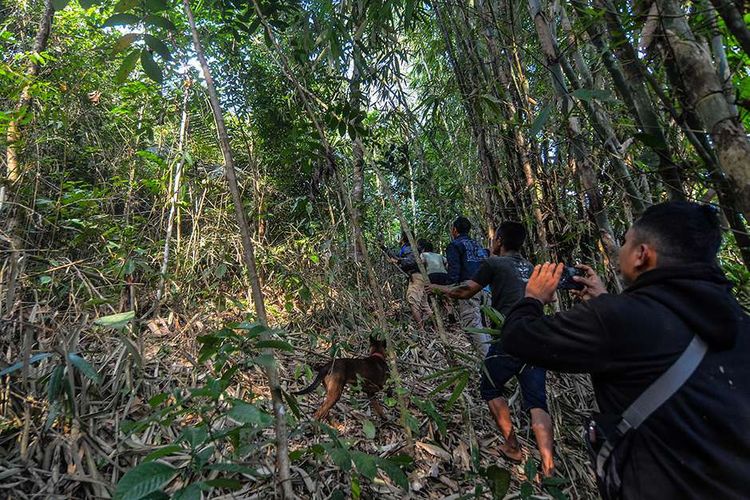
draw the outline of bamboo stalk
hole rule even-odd
[[[183,0],[183,5],[190,27],[195,52],[199,60],[209,95],[209,99],[216,126],[219,143],[225,162],[225,175],[235,208],[235,214],[241,234],[244,262],[251,284],[253,301],[258,321],[266,327],[268,322],[261,286],[256,267],[254,248],[235,171],[234,160],[218,96],[202,46],[190,5],[189,0]],[[265,349],[265,353],[273,358],[273,362],[265,368],[269,388],[271,393],[275,428],[277,481],[281,491],[281,497],[288,500],[294,498],[290,474],[286,414],[281,391],[275,353],[272,349]],[[260,337],[265,340],[269,338],[268,330],[264,330]]]

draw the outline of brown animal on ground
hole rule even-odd
[[[330,410],[340,399],[344,386],[348,383],[355,383],[358,379],[362,379],[362,388],[367,395],[372,409],[382,419],[386,418],[382,407],[376,398],[376,393],[382,390],[388,376],[388,368],[385,359],[386,341],[377,339],[370,336],[370,356],[363,358],[345,358],[335,359],[317,368],[317,376],[307,388],[291,393],[297,395],[310,394],[322,382],[326,390],[326,396],[321,406],[313,416],[320,421],[326,418]]]

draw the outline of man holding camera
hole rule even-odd
[[[750,475],[750,321],[730,292],[731,286],[715,262],[721,239],[719,220],[714,208],[689,202],[672,202],[651,206],[627,232],[619,257],[620,273],[629,286],[621,295],[610,295],[590,266],[580,266],[586,275],[574,279],[585,286],[578,294],[584,302],[567,311],[546,317],[542,306],[552,301],[562,270],[561,264],[536,266],[525,290],[525,297],[509,311],[503,329],[502,344],[505,351],[533,364],[557,371],[591,374],[595,395],[600,412],[588,425],[587,438],[592,447],[600,490],[604,497],[629,499],[746,498]]]
[[[553,446],[553,428],[546,402],[546,371],[506,354],[497,342],[489,344],[483,367],[480,388],[482,398],[486,401],[495,421],[505,440],[498,449],[512,461],[521,461],[523,455],[514,431],[509,407],[506,398],[506,385],[515,375],[521,388],[524,409],[530,413],[532,426],[540,453],[543,475],[550,476],[554,473]],[[492,307],[505,315],[514,304],[523,298],[526,284],[534,268],[531,263],[522,257],[519,252],[526,237],[525,227],[517,222],[504,222],[499,226],[494,243],[493,256],[485,260],[474,275],[458,287],[431,285],[432,289],[461,300],[467,300],[479,293],[487,285],[491,287]]]

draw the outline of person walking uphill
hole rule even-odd
[[[583,265],[586,275],[577,279],[585,288],[579,293],[584,302],[565,312],[546,317],[542,306],[551,301],[562,272],[562,266],[547,264],[536,267],[526,287],[525,297],[509,311],[502,332],[502,347],[508,353],[547,369],[591,374],[599,412],[587,426],[587,437],[595,457],[600,490],[604,498],[643,499],[747,499],[750,469],[750,321],[730,292],[731,286],[716,263],[716,255],[722,240],[718,217],[713,208],[689,202],[670,202],[649,207],[627,232],[619,257],[621,275],[629,285],[621,295],[610,295],[592,269]]]
[[[406,296],[411,312],[413,318],[419,329],[424,331],[424,322],[431,316],[432,312],[428,304],[427,295],[425,288],[426,284],[420,271],[416,260],[421,250],[414,252],[409,243],[406,233],[402,232],[400,243],[401,245],[399,252],[395,257],[391,257],[391,261],[398,266],[408,277],[408,282]]]
[[[446,249],[446,255],[448,266],[448,280],[450,284],[464,284],[473,277],[483,261],[488,257],[487,251],[468,235],[472,227],[470,221],[464,217],[458,217],[454,222],[451,228],[451,235],[453,239]],[[470,298],[458,300],[458,304],[460,320],[462,328],[482,328],[482,323],[479,297],[475,295]],[[476,348],[483,360],[488,351],[488,343],[491,339],[488,334],[472,333],[471,337]]]
[[[546,401],[546,371],[506,354],[498,343],[493,342],[484,361],[480,390],[482,398],[486,401],[495,421],[505,440],[500,449],[505,456],[515,461],[522,460],[522,452],[514,431],[509,408],[506,398],[506,385],[514,375],[520,383],[524,410],[529,411],[533,429],[542,461],[542,473],[546,476],[552,476],[555,468],[553,456],[553,428]],[[521,256],[519,252],[526,237],[526,231],[523,225],[517,222],[504,222],[498,228],[492,256],[483,262],[475,275],[465,284],[455,288],[435,286],[430,287],[454,298],[465,299],[478,293],[487,285],[491,286],[492,307],[504,315],[519,301],[523,299],[526,284],[534,268],[532,264]]]

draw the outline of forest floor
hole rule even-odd
[[[88,384],[83,377],[73,413],[78,417],[51,425],[47,418],[52,409],[47,401],[24,398],[23,394],[41,393],[38,386],[53,367],[45,360],[31,368],[30,387],[12,384],[2,389],[0,408],[0,498],[109,498],[113,486],[136,460],[175,441],[183,430],[199,421],[190,411],[167,423],[155,421],[136,430],[123,431],[131,422],[146,421],[156,412],[153,396],[201,386],[210,372],[205,363],[199,363],[199,337],[239,318],[228,313],[208,320],[195,313],[191,318],[169,317],[146,322],[142,332],[142,373],[127,366],[128,345],[119,334],[84,327],[63,331],[48,327],[38,329],[35,352],[65,349],[83,352],[102,377],[100,385]],[[511,406],[525,458],[522,464],[510,463],[499,454],[500,435],[478,393],[479,373],[475,366],[465,366],[471,375],[459,399],[451,406],[452,385],[434,394],[442,379],[429,377],[451,366],[436,333],[420,334],[402,324],[402,329],[390,334],[403,387],[409,401],[431,401],[438,417],[409,403],[409,410],[418,423],[409,450],[395,397],[380,395],[386,404],[387,422],[374,417],[363,394],[350,387],[332,411],[331,425],[350,449],[382,457],[408,453],[413,459],[407,471],[412,498],[473,498],[479,484],[484,498],[492,497],[480,471],[493,464],[511,472],[511,484],[507,498],[551,498],[534,477],[538,456],[528,419],[521,411],[518,390],[514,381]],[[549,405],[555,425],[556,459],[559,475],[567,481],[561,488],[569,499],[597,497],[580,435],[581,416],[590,411],[593,400],[587,377],[549,373],[547,386]],[[329,458],[302,452],[331,439],[309,420],[324,397],[321,387],[315,393],[298,397],[302,418],[292,417],[290,444],[295,491],[303,498],[336,498],[335,490],[351,495],[351,474],[336,466]],[[305,367],[325,361],[328,344],[311,342],[311,338],[331,338],[324,333],[311,334],[303,321],[284,335],[295,351],[277,353],[283,389],[292,392],[308,385],[312,373]],[[240,489],[220,497],[214,489],[209,498],[269,498],[275,486],[268,476],[273,470],[272,428],[264,430],[265,440],[251,459],[257,475],[234,475],[242,484]],[[230,389],[234,398],[270,398],[263,371],[255,365],[237,374]],[[372,481],[361,480],[361,498],[403,498],[408,495],[381,471]],[[336,335],[344,347],[341,357],[366,355],[368,333],[348,330]],[[454,327],[447,332],[453,352],[474,353],[467,335]],[[160,459],[177,466],[186,458],[178,455]],[[407,317],[397,301],[393,304],[398,316]],[[180,478],[168,485],[166,492],[177,490]],[[91,324],[86,316],[66,323]],[[472,460],[472,442],[478,443],[478,454]]]

